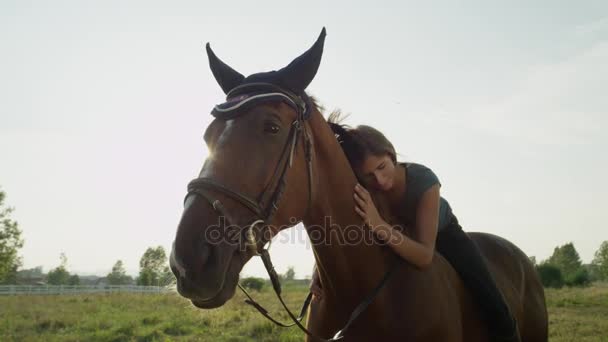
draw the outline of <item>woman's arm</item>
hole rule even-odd
[[[428,267],[432,262],[437,234],[438,228],[439,203],[439,186],[437,183],[425,192],[419,202],[416,214],[415,240],[401,233],[383,221],[376,227],[372,229],[399,255],[421,269]]]
[[[359,207],[365,208],[356,208],[356,210],[375,233],[393,249],[400,256],[421,269],[428,267],[431,263],[433,258],[438,228],[438,221],[440,201],[439,183],[427,190],[422,196],[419,202],[416,214],[416,225],[413,239],[401,233],[386,222],[377,214],[377,211],[368,193],[358,192],[355,198]],[[371,206],[368,204],[372,202]]]

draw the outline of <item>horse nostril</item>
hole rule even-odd
[[[169,264],[171,265],[169,265],[172,272],[178,281],[179,280],[183,280],[184,278],[184,274],[179,270],[177,266],[172,263]]]
[[[178,280],[182,280],[186,275],[186,271],[184,267],[177,261],[174,254],[172,253],[170,257],[170,260],[169,265],[172,272]]]

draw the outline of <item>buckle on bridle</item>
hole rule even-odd
[[[255,235],[252,228],[261,223],[265,227],[264,223],[265,223],[263,219],[258,219],[249,225],[245,232],[247,246],[248,246],[254,256],[261,256],[264,251],[268,251],[270,249],[272,242],[272,237],[269,238],[267,242],[267,247],[262,246],[262,252],[259,252]]]

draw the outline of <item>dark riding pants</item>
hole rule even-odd
[[[439,232],[436,241],[436,250],[446,258],[459,275],[482,310],[482,316],[486,318],[491,335],[497,338],[502,337],[509,337],[515,334],[515,323],[508,308],[489,271],[477,246],[462,229],[455,216],[449,226]]]

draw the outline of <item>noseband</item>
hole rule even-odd
[[[271,261],[269,250],[272,235],[268,239],[269,247],[263,248],[266,243],[263,236],[259,239],[263,247],[259,249],[254,230],[256,226],[261,226],[260,232],[265,231],[277,210],[286,185],[286,176],[293,163],[294,154],[301,134],[304,142],[304,151],[307,168],[308,182],[308,204],[304,218],[308,215],[311,209],[312,201],[312,142],[305,123],[309,118],[312,110],[312,104],[301,97],[275,85],[266,83],[251,83],[237,87],[228,93],[226,102],[214,107],[212,114],[215,118],[227,120],[243,115],[246,110],[263,101],[280,101],[289,105],[294,108],[297,114],[296,119],[292,122],[289,133],[271,180],[259,196],[255,199],[232,189],[208,177],[200,177],[193,180],[188,184],[188,191],[184,203],[190,195],[199,195],[208,201],[216,211],[220,213],[230,225],[236,223],[233,217],[229,214],[220,200],[212,197],[208,192],[218,192],[239,203],[254,214],[254,220],[244,226],[248,227],[244,231],[246,244],[253,254],[260,256],[268,273],[275,292],[280,302],[292,320],[292,324],[281,323],[270,316],[267,310],[257,303],[242,286],[237,284],[247,297],[246,303],[251,305],[267,318],[279,326],[286,327],[297,325],[301,330],[314,339],[325,342],[337,341],[343,338],[345,332],[359,315],[371,304],[400,262],[396,263],[384,276],[380,283],[374,289],[354,310],[345,326],[330,339],[326,339],[315,335],[302,325],[301,321],[304,316],[312,298],[312,292],[310,292],[304,302],[299,316],[295,317],[285,303],[281,295],[281,287],[278,275]]]

